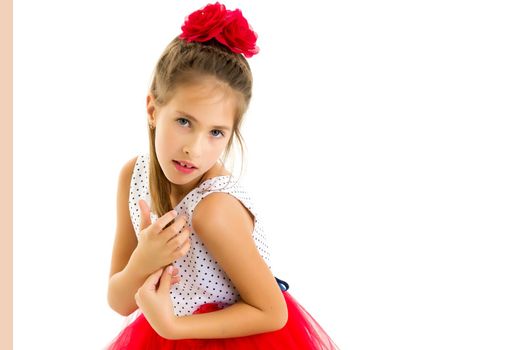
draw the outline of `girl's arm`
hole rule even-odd
[[[210,253],[232,281],[241,297],[240,301],[219,311],[173,318],[168,332],[170,338],[176,339],[195,338],[224,338],[244,336],[278,330],[285,325],[288,317],[286,303],[280,289],[266,263],[260,255],[253,240],[252,235],[254,225],[253,216],[236,198],[226,193],[212,193],[200,201],[193,213],[193,227]]]
[[[139,287],[143,284],[148,275],[140,274],[138,270],[134,265],[130,258],[137,245],[137,238],[131,222],[128,206],[130,184],[133,170],[136,161],[136,157],[126,163],[123,167],[119,175],[117,195],[117,226],[111,261],[110,276],[107,296],[110,307],[121,315],[126,316],[130,314],[137,309],[137,307],[134,296]]]

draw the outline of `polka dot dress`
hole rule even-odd
[[[189,315],[201,305],[207,303],[222,303],[227,305],[232,304],[239,300],[239,294],[228,277],[210,254],[198,236],[194,232],[191,224],[193,211],[200,200],[210,194],[216,192],[228,193],[236,198],[254,215],[255,223],[252,236],[260,254],[270,269],[271,265],[268,243],[259,217],[254,207],[251,199],[234,177],[229,175],[215,177],[205,181],[188,193],[184,199],[174,208],[179,214],[184,214],[189,218],[188,222],[191,230],[191,247],[186,255],[174,261],[173,265],[179,269],[180,282],[172,286],[171,293],[174,312],[177,316]],[[138,203],[139,199],[143,199],[151,206],[151,199],[149,191],[149,155],[139,155],[134,168],[130,186],[129,205],[131,219],[137,235],[140,231],[141,214]],[[155,213],[151,213],[151,223],[155,222],[158,218]]]

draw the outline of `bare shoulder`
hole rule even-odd
[[[121,169],[120,176],[121,180],[123,178],[129,178],[131,181],[131,178],[138,156],[136,156],[126,162]],[[127,183],[127,184],[129,188],[129,183]]]
[[[252,233],[254,226],[254,219],[253,215],[242,203],[242,202],[230,194],[221,192],[213,192],[198,202],[194,210],[192,217],[192,224],[197,232],[210,232],[209,228],[222,226],[225,227],[236,227],[245,232]]]
[[[136,156],[128,161],[124,164],[120,171],[118,182],[118,191],[117,195],[119,202],[125,198],[128,203],[128,197],[130,189],[130,186],[134,168],[137,160],[139,156]]]

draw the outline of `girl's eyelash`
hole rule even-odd
[[[211,130],[214,131],[218,131],[222,137],[224,136],[224,132],[223,132],[220,130]]]
[[[189,123],[191,122],[188,119],[184,118],[178,118],[177,121],[178,123],[181,120],[183,120]],[[214,131],[219,131],[220,135],[224,137],[225,136],[223,131],[215,129],[216,130],[211,130]],[[180,122],[179,125],[181,125]]]

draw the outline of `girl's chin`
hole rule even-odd
[[[197,172],[197,171],[193,172],[190,174],[185,174],[175,170],[170,173],[170,176],[166,176],[166,177],[172,184],[177,185],[185,185],[191,182],[200,178],[203,174]]]

